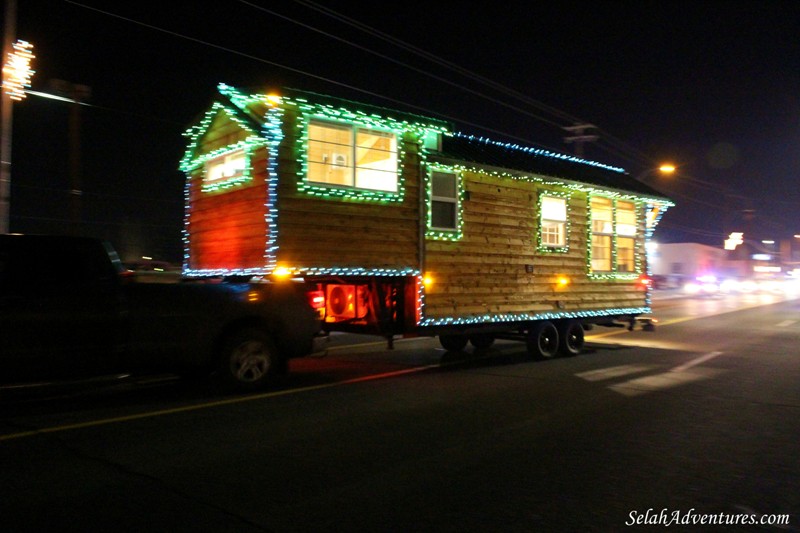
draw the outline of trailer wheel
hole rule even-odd
[[[527,349],[529,354],[533,357],[539,359],[549,359],[554,357],[558,354],[559,346],[559,339],[558,330],[552,322],[548,321],[537,322],[528,332],[527,339]]]
[[[581,323],[576,320],[567,320],[561,324],[559,329],[560,339],[560,345],[559,349],[561,354],[567,356],[577,355],[581,350],[584,344],[584,329]]]
[[[281,360],[270,336],[259,329],[253,328],[246,328],[236,332],[227,339],[222,348],[221,355],[218,360],[217,375],[219,384],[226,390],[241,391],[251,391],[262,387],[272,380],[276,374],[280,373],[286,362]]]
[[[493,335],[489,334],[474,334],[469,336],[469,341],[475,348],[480,349],[487,349],[493,345],[495,339]]]
[[[468,340],[467,336],[455,334],[449,335],[440,335],[439,338],[440,343],[445,350],[453,352],[457,352],[461,351],[466,347]]]

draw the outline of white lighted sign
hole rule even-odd
[[[781,267],[775,266],[758,266],[758,265],[753,267],[753,271],[755,272],[764,273],[774,273],[781,272]]]
[[[737,246],[743,244],[743,233],[739,232],[735,232],[730,234],[729,238],[724,241],[724,246],[725,250],[735,250]]]

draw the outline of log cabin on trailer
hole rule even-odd
[[[663,213],[673,204],[669,199],[615,167],[543,150],[456,133],[447,121],[286,88],[277,93],[246,93],[223,84],[211,106],[186,133],[188,145],[180,167],[186,173],[185,277],[260,277],[271,283],[282,277],[300,278],[317,286],[320,317],[326,330],[381,334],[391,341],[396,335],[438,335],[445,349],[459,350],[470,341],[477,347],[486,347],[496,338],[524,339],[534,356],[577,353],[583,343],[583,331],[593,325],[633,325],[638,316],[651,312],[645,246]]]

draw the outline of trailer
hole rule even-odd
[[[583,345],[584,331],[596,325],[632,327],[640,322],[649,328],[650,292],[647,264],[647,243],[672,201],[617,167],[536,148],[458,133],[448,121],[293,89],[274,91],[244,91],[221,83],[211,105],[186,132],[187,146],[180,167],[185,174],[184,277],[302,278],[318,288],[317,308],[325,330],[382,335],[391,343],[397,336],[438,336],[444,348],[457,351],[469,344],[483,349],[499,338],[525,341],[532,356],[543,358],[577,353]]]

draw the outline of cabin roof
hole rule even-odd
[[[527,173],[659,199],[668,200],[663,194],[628,174],[621,168],[528,146],[502,142],[460,133],[444,133],[442,137],[441,150],[429,154],[432,160],[455,164],[471,164],[490,169]],[[354,111],[364,114],[411,124],[425,125],[444,131],[453,131],[453,124],[445,120],[298,89],[284,87],[276,91],[281,95],[295,101],[305,101],[311,104]],[[250,108],[262,99],[252,91],[241,91],[220,83],[219,91],[226,101],[225,107],[229,109],[245,124],[258,131],[258,123],[264,120],[263,109]],[[242,103],[248,98],[253,98],[247,103]],[[252,93],[255,97],[246,97]]]
[[[422,123],[435,125],[443,129],[452,130],[453,126],[451,122],[430,116],[418,114],[380,106],[312,92],[291,88],[284,87],[282,90],[283,95],[293,99],[303,99],[316,104],[325,105],[360,111],[368,114],[372,114],[387,118],[392,118],[396,120],[412,123]]]
[[[665,198],[663,194],[626,173],[622,169],[572,156],[554,153],[546,150],[495,141],[463,134],[443,135],[441,151],[431,155],[433,159],[447,159],[451,162],[462,161],[481,166],[528,173],[581,183],[657,198]]]

